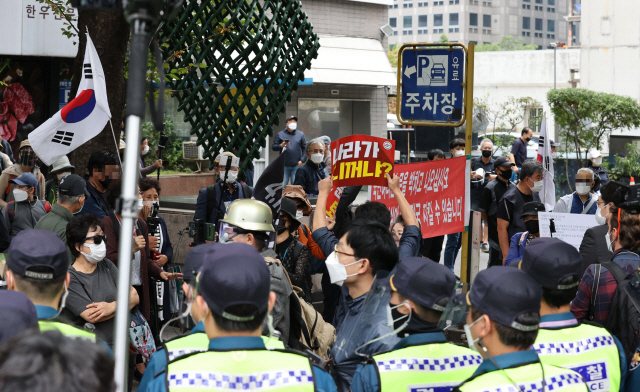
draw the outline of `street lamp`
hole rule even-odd
[[[553,42],[549,44],[554,50],[554,91],[556,88],[556,76],[557,74],[556,53],[557,55],[556,50],[558,47],[563,48],[564,48],[567,46],[563,43]]]

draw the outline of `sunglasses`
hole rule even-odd
[[[90,240],[88,239],[93,239],[95,245],[100,245],[104,239],[105,243],[107,242],[107,235],[105,234],[101,235],[96,235],[89,237],[84,238],[83,241]]]

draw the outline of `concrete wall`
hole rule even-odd
[[[374,4],[356,1],[334,0],[306,0],[302,2],[302,9],[307,13],[312,24],[315,33],[380,39],[382,35],[379,28],[388,22],[388,5]],[[386,47],[385,41],[383,46]]]
[[[546,96],[547,92],[553,88],[554,80],[554,50],[549,50],[528,51],[490,52],[475,53],[475,62],[474,97],[481,97],[489,94],[490,99],[497,102],[504,101],[508,96],[521,97],[532,97],[543,103],[544,111],[548,118],[548,126],[553,130],[554,126]],[[571,76],[570,69],[580,69],[580,51],[572,49],[557,49],[557,88],[569,88]]]

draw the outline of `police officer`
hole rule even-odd
[[[336,387],[331,377],[322,370],[312,365],[308,358],[300,354],[283,350],[267,350],[260,336],[262,322],[274,305],[276,294],[270,291],[270,275],[262,256],[253,248],[244,244],[229,244],[218,248],[207,256],[207,261],[196,278],[197,296],[193,305],[204,317],[202,321],[209,340],[208,351],[184,356],[169,363],[165,371],[155,375],[152,381],[146,387],[145,391],[191,391],[195,387],[201,390],[228,390],[232,389],[282,391],[335,391]]]
[[[580,254],[574,247],[558,239],[552,238],[540,238],[531,242],[524,252],[520,267],[542,287],[541,316],[540,329],[534,347],[543,363],[559,366],[576,371],[584,377],[591,391],[617,391],[622,389],[627,370],[625,353],[619,341],[600,325],[579,323],[570,311],[570,303],[575,297],[582,274]]]
[[[31,328],[37,331],[39,330],[37,315],[36,310],[32,302],[22,292],[4,290],[0,290],[0,313],[3,319],[0,325],[0,344],[25,331]]]
[[[462,392],[481,391],[490,390],[588,392],[589,390],[581,375],[574,371],[541,363],[537,353],[530,349],[538,334],[542,291],[539,285],[523,271],[510,267],[497,266],[480,272],[477,276],[471,289],[465,296],[469,309],[467,316],[467,323],[464,327],[469,346],[480,352],[484,360],[472,376],[453,390]]]
[[[65,304],[70,277],[68,270],[68,261],[67,248],[60,238],[54,233],[46,230],[23,230],[14,237],[8,250],[7,259],[7,270],[6,274],[8,289],[22,292],[32,301],[36,309],[41,331],[52,330],[58,330],[64,335],[74,338],[79,338],[96,341],[94,333],[61,322],[57,317]]]
[[[469,349],[448,343],[438,324],[456,284],[455,275],[444,265],[425,261],[420,257],[401,259],[394,274],[389,279],[389,284],[392,294],[390,304],[394,321],[394,327],[399,328],[398,324],[406,323],[407,327],[401,332],[405,337],[389,352],[376,355],[364,366],[360,365],[352,381],[351,388],[353,392],[374,392],[428,390],[432,388],[448,388],[447,391],[472,375],[475,370],[482,361],[482,357]],[[436,364],[443,366],[431,367]]]

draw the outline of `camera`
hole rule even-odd
[[[159,232],[160,224],[161,220],[158,216],[159,209],[159,205],[157,203],[153,203],[152,205],[150,214],[146,221],[148,228],[149,233],[150,235],[154,235]]]
[[[193,238],[193,242],[189,246],[196,246],[205,243],[205,241],[216,241],[216,231],[215,224],[208,223],[202,219],[195,219],[189,222],[188,237]]]
[[[640,185],[628,185],[615,181],[610,181],[607,186],[612,186],[612,200],[615,205],[630,214],[640,214]]]

